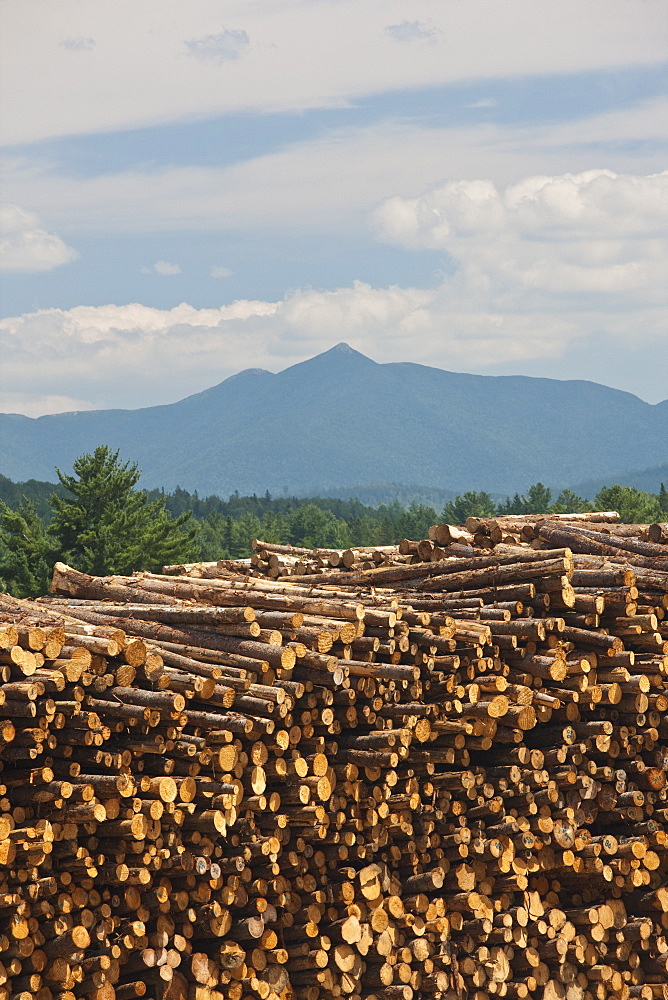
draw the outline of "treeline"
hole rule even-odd
[[[406,509],[398,503],[372,508],[356,500],[284,498],[273,499],[270,495],[242,497],[235,493],[227,500],[213,496],[203,499],[180,488],[171,493],[136,489],[141,474],[136,464],[122,463],[117,453],[103,446],[73,462],[74,476],[68,476],[57,470],[58,485],[35,481],[20,485],[0,477],[0,589],[24,598],[47,591],[54,562],[60,560],[95,575],[126,574],[139,569],[159,571],[163,564],[249,556],[253,537],[308,547],[347,547],[354,544],[388,544],[403,537],[424,537],[438,516],[434,508],[414,503]]]
[[[566,489],[554,498],[551,489],[539,483],[498,503],[489,493],[471,491],[455,497],[440,510],[417,502],[405,507],[398,502],[368,506],[356,499],[280,497],[232,494],[227,500],[214,496],[203,497],[180,488],[171,493],[136,489],[141,471],[104,446],[75,460],[73,477],[57,472],[59,482],[55,485],[33,480],[19,485],[0,475],[0,588],[18,596],[29,596],[46,591],[53,562],[61,560],[94,574],[128,573],[136,569],[159,570],[163,563],[247,557],[254,537],[311,548],[393,544],[404,538],[423,538],[432,524],[440,522],[463,524],[468,516],[494,516],[502,514],[557,513],[616,509],[627,523],[642,523],[668,520],[668,493],[662,483],[657,494],[617,485],[604,487],[591,503]]]
[[[442,514],[443,523],[463,524],[468,516],[490,517],[515,514],[572,513],[611,510],[619,511],[623,523],[649,523],[665,520],[668,514],[668,492],[662,482],[657,494],[639,490],[633,487],[616,485],[602,487],[592,502],[584,499],[568,489],[563,491],[553,500],[552,491],[540,482],[531,486],[525,495],[516,494],[497,504],[487,492],[466,492],[445,505]]]
[[[245,496],[235,493],[227,500],[212,496],[203,499],[180,488],[169,495],[156,491],[150,494],[153,498],[164,497],[166,507],[174,517],[190,510],[200,525],[201,559],[240,558],[250,554],[250,542],[255,536],[272,542],[302,546],[344,548],[355,545],[380,545],[396,543],[403,538],[425,538],[430,526],[439,522],[463,524],[468,516],[494,516],[508,514],[559,513],[617,509],[626,523],[647,523],[668,518],[668,493],[662,483],[658,494],[645,493],[632,487],[614,485],[603,488],[591,503],[569,490],[562,491],[555,499],[549,487],[539,483],[531,486],[525,495],[516,494],[498,503],[486,492],[470,492],[457,496],[440,510],[428,505],[414,504],[404,507],[398,502],[369,507],[355,499],[345,500],[333,498],[272,498],[270,494]]]
[[[406,537],[424,537],[438,516],[434,507],[415,503],[405,507],[398,502],[373,507],[365,505],[356,499],[279,497],[273,499],[270,494],[245,496],[235,493],[227,500],[213,496],[203,499],[180,488],[170,494],[150,493],[152,497],[164,496],[166,509],[175,517],[189,510],[200,527],[199,542],[202,559],[241,558],[250,555],[252,538],[260,537],[267,541],[310,547],[346,548],[352,545],[373,545],[390,544]]]

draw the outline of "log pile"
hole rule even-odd
[[[425,555],[432,552],[433,548],[428,539],[424,543],[408,542],[401,546],[391,545],[368,547],[361,546],[344,550],[334,549],[311,549],[253,539],[253,555],[247,560],[219,560],[215,562],[180,564],[163,567],[166,575],[186,575],[196,578],[217,578],[229,573],[268,577],[273,580],[280,577],[318,574],[331,568],[364,570],[380,565],[423,560],[411,557],[417,552],[418,543],[425,547]]]
[[[587,516],[433,528],[432,538],[331,563],[320,553],[274,553],[307,564],[309,572],[275,577],[267,566],[204,564],[130,577],[93,578],[57,563],[52,597],[30,602],[0,597],[0,1000],[126,1000],[291,1000],[399,998],[590,1000],[668,998],[668,548],[665,533]]]

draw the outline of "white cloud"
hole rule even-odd
[[[648,176],[621,176],[612,171],[599,169],[572,175],[531,177],[506,189],[505,196],[508,217],[518,231],[535,238],[544,238],[545,233],[569,237],[595,238],[599,236],[626,238],[637,236],[665,235],[668,230],[668,171]]]
[[[138,406],[172,400],[203,388],[245,366],[249,358],[280,356],[271,345],[279,340],[275,317],[281,304],[242,300],[217,309],[197,309],[185,303],[167,311],[136,304],[93,307],[80,306],[69,310],[47,309],[0,321],[0,355],[8,361],[0,369],[0,391],[15,395],[19,384],[27,398],[39,399],[50,395],[55,384],[65,396],[78,398],[83,384],[95,406]]]
[[[181,269],[179,265],[165,260],[158,260],[153,265],[141,267],[142,272],[148,274],[153,274],[153,273],[164,276],[170,276],[177,275],[182,273]]]
[[[234,272],[229,268],[225,266],[212,266],[210,270],[210,276],[213,278],[228,278],[233,276]]]
[[[393,286],[379,290],[359,280],[350,288],[342,288],[332,291],[301,290],[293,293],[281,303],[277,313],[286,329],[299,336],[327,345],[344,331],[346,335],[367,343],[376,342],[379,337],[393,337],[407,338],[420,331],[428,317],[428,310],[435,297],[433,291]]]
[[[89,52],[93,50],[96,44],[95,39],[91,38],[87,38],[80,36],[63,39],[59,44],[61,47],[69,51],[76,52]]]
[[[0,206],[0,269],[12,272],[34,272],[47,271],[76,259],[78,255],[77,251],[67,245],[57,236],[39,228],[39,221],[36,215],[23,209],[16,205],[7,204]]]
[[[7,413],[16,413],[31,417],[37,417],[47,414],[88,411],[95,409],[95,405],[89,401],[61,395],[47,394],[37,397],[29,392],[10,392],[0,392],[0,412]]]
[[[529,302],[543,307],[546,312],[561,312],[584,296],[599,296],[598,309],[610,304],[640,307],[668,301],[668,172],[649,176],[621,176],[609,170],[592,170],[577,174],[529,177],[500,191],[490,180],[447,182],[414,199],[394,197],[381,204],[375,214],[381,238],[413,249],[424,247],[446,251],[459,265],[453,284],[498,308],[513,302],[521,311]]]
[[[250,38],[246,31],[239,29],[223,29],[220,33],[207,35],[201,38],[189,40],[185,44],[189,54],[199,59],[219,65],[228,60],[238,59],[246,53],[250,46]]]
[[[398,24],[390,25],[385,28],[385,33],[394,40],[401,43],[408,42],[427,42],[434,45],[440,38],[442,34],[431,22],[411,21],[406,20]]]
[[[441,0],[410,0],[410,22],[442,34],[442,45],[404,45],[398,57],[396,40],[384,31],[390,21],[400,28],[407,6],[397,0],[382,3],[353,0],[264,0],[251,4],[232,0],[224,6],[228,24],[240,24],[253,44],[246,46],[237,28],[221,32],[220,0],[199,0],[195,5],[176,0],[88,0],[84,5],[66,0],[49,0],[34,17],[34,3],[4,4],[2,56],[5,71],[3,132],[7,143],[33,142],[52,136],[123,129],[240,111],[281,110],[339,106],[364,96],[408,88],[432,87],[457,81],[653,65],[666,59],[665,4],[644,2],[640,16],[638,0],[606,0],[604,10],[599,0],[559,0],[558,16],[546,16],[545,5],[534,0],[468,0],[464,3],[445,3]],[[72,59],[72,50],[59,45],[62,39],[96,39],[89,59]],[[192,58],[183,45],[190,38],[201,58]],[[243,49],[245,58],[229,58]]]

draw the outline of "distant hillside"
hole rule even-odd
[[[47,519],[51,517],[51,509],[48,502],[49,498],[54,492],[63,496],[67,495],[65,489],[58,483],[39,481],[32,479],[25,482],[13,482],[5,476],[0,475],[0,497],[9,507],[16,509],[21,503],[24,497],[30,500],[34,503],[40,517]]]
[[[587,480],[571,487],[575,493],[587,499],[591,499],[605,486],[616,484],[623,486],[632,486],[645,492],[658,493],[662,482],[668,489],[668,463],[645,469],[628,471],[614,474],[603,479]]]
[[[413,486],[407,484],[387,483],[367,483],[365,484],[355,484],[337,488],[333,487],[327,491],[327,497],[345,499],[354,498],[366,505],[374,507],[384,504],[398,503],[404,507],[414,504],[430,505],[439,510],[447,503],[455,498],[456,493],[452,490]],[[325,496],[322,492],[318,496]]]
[[[391,483],[414,490],[485,490],[498,495],[524,490],[538,480],[554,488],[595,479],[610,482],[620,469],[649,468],[668,461],[668,400],[653,406],[630,394],[585,381],[562,381],[515,376],[492,377],[454,373],[411,363],[378,364],[342,343],[325,353],[275,374],[252,368],[205,391],[172,404],[136,410],[110,410],[61,414],[36,418],[0,414],[0,470],[13,480],[54,479],[54,465],[68,472],[75,457],[106,443],[140,465],[145,488],[186,489],[225,497],[237,489],[241,493],[350,495],[364,484]]]

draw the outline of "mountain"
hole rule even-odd
[[[390,483],[432,490],[486,490],[497,495],[521,491],[539,480],[557,489],[577,481],[608,480],[621,469],[649,468],[668,461],[668,400],[653,406],[628,393],[585,381],[561,381],[520,376],[483,376],[455,373],[411,363],[378,364],[342,343],[331,350],[276,374],[258,369],[244,371],[209,389],[172,404],[139,409],[74,412],[33,418],[0,413],[0,471],[13,480],[54,479],[54,465],[68,472],[75,457],[104,443],[120,450],[121,456],[137,462],[143,471],[142,486],[170,490],[177,486],[202,494],[259,493],[322,494],[352,490],[354,484]]]
[[[572,486],[573,491],[582,498],[593,499],[604,486],[615,484],[623,486],[631,486],[646,492],[655,493],[659,491],[662,482],[668,488],[668,462],[645,469],[620,472],[608,476],[604,479],[590,479]]]

